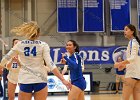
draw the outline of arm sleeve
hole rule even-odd
[[[139,45],[138,45],[136,41],[133,41],[132,44],[131,53],[129,58],[126,59],[131,63],[134,61],[138,54]]]
[[[16,48],[12,48],[3,58],[1,61],[1,65],[4,66],[6,65],[9,60],[13,57],[19,53],[16,51]]]
[[[64,56],[64,59],[68,62],[66,63],[70,66],[69,67],[73,68],[73,69],[78,67],[78,61],[76,56],[76,59],[72,60],[69,58],[67,57],[69,56]]]
[[[44,44],[43,53],[43,57],[47,65],[50,69],[52,71],[55,67],[56,69],[56,66],[52,60],[50,54],[50,49],[48,45],[46,44]]]
[[[50,68],[49,67],[44,65],[45,69],[46,67],[47,72],[50,72]]]
[[[10,70],[11,68],[11,65],[10,67],[9,69],[8,67],[11,62],[11,64],[12,65],[11,61],[12,63],[12,59],[10,59],[6,64],[6,68]]]

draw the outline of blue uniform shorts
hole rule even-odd
[[[36,92],[40,91],[41,90],[47,86],[47,83],[35,83],[31,84],[20,84],[19,86],[21,91],[28,93],[32,93],[33,91]]]
[[[73,86],[74,85],[77,86],[79,88],[83,91],[86,89],[86,82],[84,77],[79,79],[78,79],[71,82]]]

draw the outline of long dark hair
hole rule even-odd
[[[14,42],[17,40],[20,40],[15,38],[12,40],[12,48],[14,46]]]
[[[137,35],[136,28],[134,25],[130,24],[127,25],[127,26],[131,31],[135,31],[133,33],[133,35],[139,44],[140,46],[140,40]]]
[[[72,40],[67,41],[70,42],[68,41],[72,42],[75,47],[76,47],[75,52],[78,52],[79,54],[79,46],[76,41]]]

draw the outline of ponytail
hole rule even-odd
[[[127,24],[129,25],[125,25],[132,31],[133,31],[133,35],[139,44],[140,46],[140,40],[137,35],[136,31],[136,27],[134,25],[130,24]]]
[[[140,46],[140,38],[139,40],[138,36],[135,36],[136,39]]]

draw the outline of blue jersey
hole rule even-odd
[[[125,75],[125,69],[124,69],[120,71],[119,72],[117,67],[116,70],[116,74],[121,75]]]
[[[71,81],[73,81],[77,80],[81,78],[83,78],[82,69],[82,62],[83,64],[82,59],[78,53],[75,53],[70,56],[64,56],[65,59],[70,70],[70,75]]]

